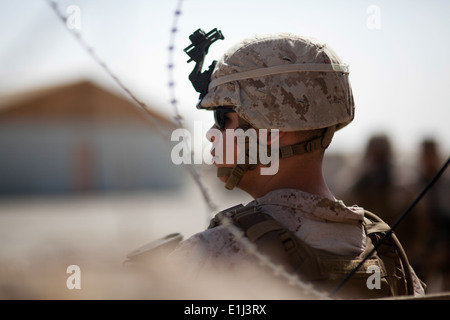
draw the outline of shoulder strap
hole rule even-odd
[[[390,235],[377,250],[379,254],[392,257],[394,256],[398,257],[400,261],[395,263],[393,267],[398,274],[400,272],[406,282],[406,290],[405,294],[414,295],[414,284],[411,268],[406,254],[400,242],[393,231]],[[391,228],[381,218],[366,209],[365,214],[364,226],[367,234],[376,247],[378,243]]]
[[[277,221],[267,214],[263,213],[255,206],[245,206],[239,205],[220,212],[212,219],[209,228],[212,228],[219,225],[224,216],[230,218],[234,225],[241,229],[247,238],[257,246],[258,250],[283,266],[288,272],[295,272],[306,258],[311,254],[306,246],[303,247],[303,241],[299,242],[296,237]]]
[[[332,276],[341,276],[351,271],[363,258],[359,256],[344,256],[338,255],[322,250],[313,248],[306,243],[269,215],[262,212],[255,206],[245,206],[239,205],[219,212],[211,222],[210,228],[219,225],[224,216],[230,218],[234,225],[241,229],[249,240],[255,244],[260,252],[267,255],[275,261],[280,264],[288,271],[303,274],[309,279],[319,280]],[[380,269],[384,276],[385,270],[376,259],[368,259],[357,273],[366,275],[366,270],[372,265],[376,264]]]

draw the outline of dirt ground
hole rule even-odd
[[[193,193],[189,194],[184,190],[118,194],[74,196],[45,196],[2,199],[0,203],[0,299],[59,299],[86,298],[90,299],[119,298],[139,298],[143,294],[135,284],[124,285],[131,281],[130,274],[123,264],[127,254],[145,243],[174,232],[181,232],[187,235],[204,228],[205,206],[192,215],[180,213],[180,203],[188,203],[190,208],[194,209],[198,194]],[[66,269],[71,265],[80,266],[82,290],[69,290],[66,285],[66,281],[69,276]]]
[[[186,238],[195,233],[204,229],[209,218],[209,212],[201,194],[195,186],[190,185],[182,189],[165,191],[112,194],[53,196],[37,196],[6,198],[0,199],[0,299],[156,299],[215,298],[234,297],[248,298],[258,296],[258,292],[247,291],[238,283],[239,290],[225,290],[223,286],[219,289],[208,281],[194,284],[184,280],[182,269],[169,271],[153,263],[145,268],[137,268],[131,264],[124,264],[127,254],[145,244],[175,232],[179,232]],[[81,289],[68,289],[74,282],[75,273],[69,267],[74,265],[79,267],[78,280]],[[215,205],[230,206],[245,198],[223,198]],[[275,298],[281,296],[274,290],[269,296]]]
[[[274,276],[265,282],[258,280],[258,291],[254,288],[255,280],[249,285],[237,278],[218,279],[215,275],[205,275],[202,282],[188,281],[183,275],[183,268],[173,270],[165,268],[163,264],[154,263],[146,268],[137,268],[132,265],[124,264],[127,254],[147,243],[175,232],[180,232],[185,238],[205,228],[212,215],[196,185],[190,184],[181,189],[151,192],[147,191],[130,193],[16,197],[0,199],[0,299],[7,300],[34,299],[303,299],[320,299],[324,298],[313,294],[306,288],[300,288],[296,285],[286,285],[286,279],[280,287],[280,279]],[[245,203],[250,199],[238,191],[237,195],[229,196],[224,193],[211,198],[219,210],[240,203]],[[68,283],[75,274],[67,270],[72,265],[79,266],[79,289],[70,289]],[[439,292],[440,279],[430,284],[433,292]],[[258,276],[253,272],[242,272],[244,279]]]

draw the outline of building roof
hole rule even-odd
[[[34,121],[40,120],[61,122],[65,120],[69,121],[80,120],[84,121],[101,122],[141,123],[154,126],[156,120],[158,125],[167,129],[171,128],[175,128],[175,123],[165,116],[149,108],[145,111],[136,103],[130,100],[100,86],[90,81],[80,81],[72,83],[68,83],[61,85],[21,92],[0,99],[0,121],[32,119]]]

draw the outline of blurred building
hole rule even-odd
[[[127,99],[87,80],[75,83],[17,94],[12,97],[0,97],[0,195],[32,193],[57,193],[165,188],[180,186],[180,168],[170,162],[170,141],[165,141],[157,132],[153,123],[145,113]],[[162,115],[150,111],[152,118],[157,120],[160,126],[169,132],[174,128],[174,124]]]

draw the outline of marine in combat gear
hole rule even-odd
[[[297,272],[302,280],[309,281],[320,289],[329,290],[355,266],[389,227],[373,215],[357,205],[349,206],[338,200],[329,189],[322,173],[323,156],[335,133],[353,121],[355,109],[348,67],[329,46],[314,39],[288,33],[260,35],[242,41],[227,51],[219,61],[213,63],[208,72],[210,78],[201,92],[197,108],[213,111],[216,122],[210,130],[220,130],[224,146],[227,129],[278,129],[278,135],[268,135],[264,144],[271,145],[277,138],[279,145],[279,170],[273,175],[262,175],[259,169],[265,165],[259,162],[251,164],[248,159],[243,163],[215,163],[218,176],[227,189],[240,188],[255,199],[249,203],[224,210],[215,216],[208,229],[180,242],[170,256],[171,261],[183,264],[185,268],[199,274],[204,270],[238,270],[242,263],[255,261],[255,257],[241,241],[231,234],[229,229],[223,222],[225,217],[230,219],[258,249],[290,272]],[[414,274],[395,237],[379,249],[343,288],[341,298],[368,298],[390,296],[424,294],[424,285]],[[367,269],[374,265],[380,269],[383,284],[380,290],[371,290],[366,286]],[[208,134],[213,146],[213,161],[220,152],[224,159],[228,150],[218,147],[217,135]]]

